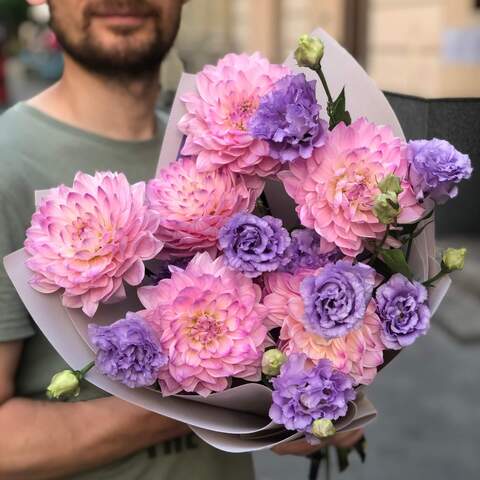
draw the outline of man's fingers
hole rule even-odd
[[[361,439],[364,433],[362,428],[353,431],[344,433],[339,433],[327,439],[322,440],[319,444],[314,445],[310,445],[305,439],[301,439],[281,444],[272,448],[273,452],[279,455],[288,455],[307,456],[316,452],[327,445],[343,448],[351,448]]]
[[[305,439],[295,440],[296,441],[289,442],[273,447],[272,450],[275,453],[279,455],[292,455],[307,456],[317,451],[326,445],[324,441],[317,445],[310,445]]]
[[[360,429],[345,433],[340,433],[332,437],[329,443],[334,446],[342,448],[350,448],[354,446],[362,437],[364,433],[363,429]]]

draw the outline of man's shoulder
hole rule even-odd
[[[18,106],[14,106],[9,109],[0,115],[0,193],[7,191],[15,191],[16,184],[21,176],[20,174],[25,171],[25,162],[26,158],[24,153],[25,147],[29,142],[29,128],[28,124],[23,117],[22,113]]]
[[[12,106],[0,114],[0,128],[1,126],[0,134],[6,130],[11,130],[20,119],[22,115],[22,104],[19,103]]]
[[[7,150],[12,151],[17,151],[20,146],[28,141],[29,134],[27,122],[26,122],[20,105],[15,105],[0,115],[0,156],[2,156],[3,151]]]

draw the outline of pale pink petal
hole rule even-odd
[[[379,191],[378,182],[386,176],[392,173],[400,177],[404,191],[399,196],[401,212],[397,220],[401,223],[410,223],[419,219],[424,210],[418,204],[407,180],[408,151],[404,141],[395,137],[389,127],[376,125],[361,118],[348,126],[341,122],[331,131],[325,145],[316,149],[310,159],[291,163],[288,170],[280,172],[278,176],[283,183],[287,192],[297,203],[296,210],[303,225],[308,228],[314,228],[324,240],[339,247],[345,255],[356,256],[362,252],[369,240],[378,239],[385,228],[373,214],[373,206]]]
[[[148,209],[145,200],[145,182],[130,185],[123,173],[97,172],[93,176],[78,171],[71,187],[61,186],[50,191],[40,204],[32,219],[25,243],[25,250],[30,256],[26,264],[33,273],[31,286],[44,294],[63,289],[64,304],[71,308],[82,308],[87,315],[93,315],[100,304],[125,297],[124,282],[136,285],[144,278],[143,260],[152,258],[162,250],[162,242],[154,237],[159,221],[156,215]]]

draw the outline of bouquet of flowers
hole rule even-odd
[[[331,61],[359,68],[334,41],[321,31],[319,36],[302,36],[290,65],[273,65],[259,55],[228,54],[214,66],[207,66],[198,75],[184,78],[177,95],[155,178],[132,186],[121,172],[78,173],[71,187],[61,185],[43,194],[26,235],[25,249],[6,258],[6,268],[34,319],[65,358],[80,368],[80,360],[95,358],[86,368],[57,373],[47,391],[51,398],[64,398],[78,393],[80,379],[86,377],[120,397],[190,424],[203,439],[228,451],[254,450],[303,436],[312,441],[364,425],[376,415],[363,388],[394,355],[428,332],[430,319],[448,287],[447,273],[463,268],[465,249],[446,249],[439,266],[434,253],[433,221],[435,208],[457,194],[458,183],[472,175],[471,160],[443,139],[404,141],[395,118],[393,127],[379,124],[351,109],[345,88],[334,99],[325,59],[331,49]],[[370,85],[381,111],[392,117],[380,92]]]

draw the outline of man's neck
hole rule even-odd
[[[62,122],[99,135],[118,140],[144,140],[151,139],[156,133],[155,105],[159,90],[158,75],[153,73],[134,80],[112,79],[91,73],[66,56],[64,72],[61,79],[51,87],[27,102],[31,106]]]

